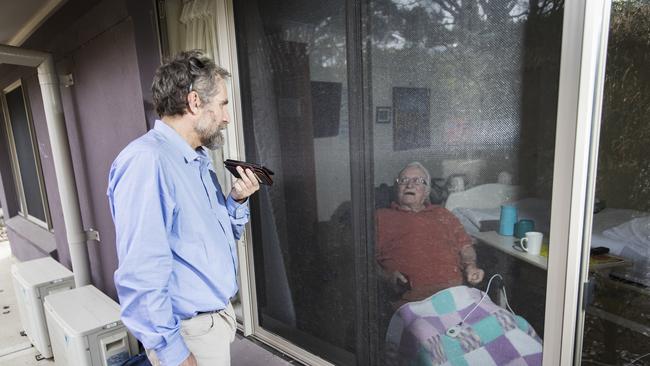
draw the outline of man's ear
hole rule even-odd
[[[199,107],[201,104],[200,97],[199,97],[197,92],[195,91],[190,91],[187,96],[188,108],[188,112],[192,114],[194,114],[198,112]]]

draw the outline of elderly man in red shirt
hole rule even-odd
[[[392,202],[391,207],[378,210],[376,215],[377,225],[377,261],[381,268],[382,277],[392,286],[397,289],[402,289],[400,298],[393,304],[395,309],[406,302],[422,300],[443,289],[463,284],[464,279],[470,284],[474,285],[480,283],[484,276],[484,271],[476,266],[476,254],[470,238],[457,218],[447,209],[429,202],[430,184],[430,176],[426,168],[417,161],[407,165],[400,173],[397,179],[397,202]]]

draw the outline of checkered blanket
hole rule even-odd
[[[479,290],[463,286],[458,286],[443,290],[423,301],[407,303],[398,309],[391,319],[386,338],[386,365],[443,365],[447,366],[466,365],[488,366],[493,365],[542,365],[542,341],[527,321],[496,305],[487,296],[463,323],[457,336],[453,337],[446,334],[447,330],[461,321],[479,302],[484,293]]]

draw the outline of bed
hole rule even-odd
[[[620,256],[634,264],[630,267],[614,270],[612,275],[650,288],[650,213],[626,209],[606,208],[594,214],[592,228],[591,247],[608,247],[611,254]],[[450,194],[445,206],[460,220],[466,230],[470,235],[480,231],[480,222],[484,220],[498,220],[500,215],[500,205],[507,203],[518,207],[518,219],[532,219],[535,223],[535,231],[549,233],[550,227],[551,206],[549,201],[536,198],[526,197],[525,192],[519,187],[494,183],[475,187],[464,191]]]

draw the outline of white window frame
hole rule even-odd
[[[585,133],[579,134],[576,139],[575,165],[579,168],[580,182],[574,181],[575,188],[581,199],[572,206],[572,219],[576,225],[569,250],[566,281],[567,285],[566,294],[570,296],[564,306],[565,321],[563,327],[561,357],[561,363],[580,365],[582,356],[584,316],[583,299],[587,279],[593,215],[593,201],[595,193],[597,161],[601,119],[609,27],[612,0],[598,0],[585,3],[585,7],[580,74],[578,109],[578,131],[582,128]]]
[[[549,253],[546,301],[543,361],[544,366],[573,365],[576,354],[576,331],[579,314],[578,308],[581,285],[580,276],[584,234],[591,224],[585,225],[585,209],[589,193],[594,191],[587,181],[590,161],[597,157],[590,155],[591,140],[598,131],[591,132],[599,121],[602,91],[604,60],[602,56],[605,46],[611,0],[574,0],[565,2],[562,35],[560,77],[557,113],[550,240],[552,247]],[[219,63],[231,71],[229,94],[232,121],[231,128],[227,129],[227,141],[224,147],[224,157],[245,160],[243,128],[233,7],[233,0],[217,0],[217,6]],[[251,335],[305,363],[315,365],[331,365],[330,363],[312,354],[283,338],[260,327],[258,318],[252,246],[249,225],[238,247],[241,279],[241,296],[244,313],[244,335]]]
[[[52,223],[44,180],[37,140],[28,96],[23,81],[19,79],[3,89],[1,100],[8,143],[9,147],[10,159],[17,197],[19,202],[19,215],[45,229],[52,232]],[[43,208],[45,217],[45,221],[29,214],[20,169],[20,163],[18,159],[16,148],[16,144],[13,132],[9,110],[5,95],[19,88],[21,88],[22,97],[28,124],[28,128],[32,145],[32,152],[35,162],[40,193],[41,193]]]
[[[217,35],[218,64],[227,69],[232,75],[227,81],[228,85],[228,112],[231,118],[230,126],[226,130],[225,142],[222,151],[224,159],[245,160],[244,138],[242,118],[241,99],[237,58],[234,16],[232,1],[222,0],[215,0]],[[240,285],[239,296],[241,302],[243,313],[242,319],[243,323],[239,325],[245,336],[253,335],[253,320],[256,313],[252,310],[256,307],[252,302],[254,283],[254,271],[251,264],[253,253],[248,238],[251,237],[250,224],[246,228],[238,242],[239,276]],[[229,192],[232,188],[232,183],[230,179],[224,179],[224,192]]]
[[[589,195],[593,193],[593,185],[587,184],[591,162],[598,157],[591,154],[592,139],[597,137],[601,111],[602,87],[604,80],[604,60],[609,22],[610,0],[576,0],[565,3],[563,26],[562,57],[560,75],[553,195],[550,242],[553,247],[550,251],[547,289],[544,354],[543,365],[573,365],[576,353],[582,351],[575,346],[580,343],[581,335],[576,343],[576,327],[579,322],[581,281],[580,277],[582,265],[583,239],[591,229],[590,221],[585,226]]]

